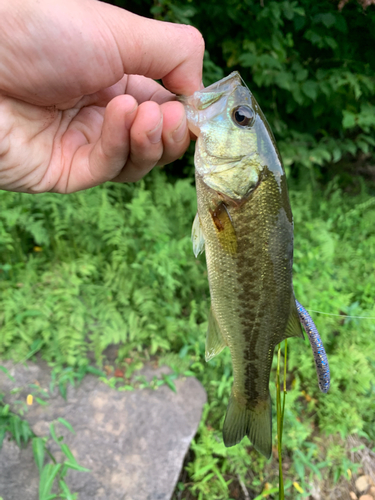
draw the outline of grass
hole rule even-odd
[[[208,392],[208,400],[197,435],[191,444],[190,457],[174,498],[244,499],[245,489],[254,498],[279,498],[278,471],[274,461],[269,463],[252,449],[247,439],[237,447],[226,449],[222,442],[221,430],[232,383],[230,355],[226,350],[208,363],[203,360],[209,296],[204,258],[195,259],[191,250],[190,231],[196,208],[195,191],[189,178],[169,183],[162,172],[156,170],[144,181],[134,186],[108,185],[65,197],[49,194],[35,196],[2,192],[2,210],[0,216],[0,328],[0,358],[21,361],[40,356],[54,368],[55,383],[62,385],[76,380],[90,368],[90,352],[95,356],[98,371],[103,372],[104,350],[111,344],[119,344],[117,367],[123,371],[152,358],[173,367],[175,374],[193,374],[202,382]],[[375,321],[354,316],[374,317],[375,273],[374,199],[365,185],[356,195],[343,193],[333,181],[323,190],[292,185],[290,194],[295,220],[295,249],[294,280],[296,297],[307,308],[338,316],[311,313],[327,350],[332,376],[331,388],[327,396],[319,392],[311,350],[307,340],[291,339],[288,343],[288,371],[284,379],[288,393],[283,430],[283,464],[285,499],[307,499],[313,488],[333,489],[357,472],[359,456],[348,444],[354,435],[368,451],[374,447],[375,367]],[[277,419],[274,405],[273,436],[277,435]],[[275,384],[270,384],[273,402],[277,401]],[[275,356],[272,379],[276,378],[277,357]],[[276,440],[273,454],[277,458]]]

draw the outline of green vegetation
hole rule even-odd
[[[10,405],[4,403],[4,394],[0,392],[0,449],[7,431],[20,447],[26,446],[31,440],[34,458],[37,465],[40,477],[39,480],[39,500],[52,500],[56,498],[63,500],[77,500],[77,494],[71,492],[67,484],[64,479],[69,469],[85,472],[89,472],[89,470],[82,467],[78,464],[69,447],[63,441],[63,436],[57,436],[55,428],[58,423],[66,427],[69,431],[74,433],[72,426],[64,418],[59,418],[50,424],[50,431],[48,436],[42,438],[35,435],[31,429],[26,419],[19,417],[27,411],[27,407],[24,401],[16,401],[21,407],[18,414],[10,410]],[[64,457],[64,461],[59,464],[50,451],[50,445],[51,437]],[[37,388],[36,393],[45,397],[49,397],[46,392],[36,386],[30,390]],[[10,379],[15,380],[4,367],[0,366],[0,368]],[[39,404],[47,404],[46,401],[37,396],[36,399]],[[51,463],[45,463],[46,454],[50,457]],[[53,489],[59,493],[52,493]]]
[[[195,212],[195,194],[191,179],[169,182],[163,172],[156,170],[143,182],[130,186],[112,184],[65,197],[49,194],[37,196],[3,192],[1,252],[3,256],[0,311],[1,326],[0,355],[20,361],[34,356],[37,352],[63,374],[63,380],[74,379],[75,370],[84,370],[89,363],[88,350],[94,351],[100,366],[103,350],[111,343],[120,343],[119,364],[126,358],[144,360],[155,354],[178,371],[197,376],[207,389],[209,400],[199,431],[192,445],[193,460],[187,466],[193,494],[197,497],[228,498],[231,480],[238,478],[255,493],[260,493],[266,482],[277,490],[277,470],[251,449],[247,440],[238,447],[227,449],[222,444],[221,429],[232,382],[230,355],[227,350],[207,364],[204,360],[205,333],[209,300],[204,257],[197,260],[193,257],[189,233]],[[293,480],[307,493],[314,479],[332,474],[332,484],[353,469],[347,458],[343,442],[352,432],[374,442],[374,418],[375,392],[373,383],[375,340],[375,320],[346,318],[344,314],[375,317],[373,298],[375,291],[375,235],[373,229],[375,202],[365,191],[355,196],[344,194],[333,181],[324,190],[290,189],[296,228],[295,251],[295,286],[297,298],[309,308],[343,316],[314,315],[329,357],[332,374],[332,387],[327,396],[319,393],[311,350],[307,340],[293,339],[288,343],[288,370],[283,445],[290,467],[284,479],[289,498],[305,498],[291,484]],[[327,446],[326,434],[332,436],[332,446]],[[275,403],[275,385],[271,383],[272,396]]]
[[[257,98],[274,131],[287,168],[295,226],[294,284],[297,298],[308,309],[329,314],[311,313],[321,334],[330,362],[332,381],[328,395],[319,393],[309,341],[291,339],[288,344],[287,392],[283,433],[285,499],[305,499],[313,489],[328,499],[328,491],[351,477],[359,468],[359,455],[374,446],[375,370],[375,231],[375,205],[373,177],[375,113],[375,6],[365,10],[352,0],[339,12],[336,2],[299,0],[288,1],[216,0],[181,2],[166,0],[152,2],[126,2],[126,7],[141,14],[178,22],[189,22],[200,28],[206,39],[205,80],[207,84],[238,68]],[[256,498],[278,498],[277,440],[272,463],[268,463],[244,440],[241,445],[226,450],[222,442],[221,430],[232,382],[230,355],[226,350],[207,364],[203,359],[209,297],[204,257],[193,258],[189,233],[196,209],[191,153],[178,163],[152,173],[137,185],[107,185],[67,196],[45,194],[36,196],[3,192],[0,219],[0,357],[22,361],[39,355],[53,366],[55,381],[63,392],[68,381],[77,381],[91,368],[88,353],[93,351],[98,367],[102,368],[104,349],[111,344],[119,344],[118,365],[128,372],[152,357],[175,368],[174,376],[164,382],[173,387],[173,377],[179,373],[195,375],[207,389],[208,403],[175,494],[175,499],[213,499],[246,498],[246,488]],[[16,437],[6,406],[0,405],[0,423]],[[276,355],[271,384],[276,437]],[[34,437],[19,424],[23,442]],[[116,376],[107,383],[116,386]]]

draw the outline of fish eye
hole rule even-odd
[[[233,109],[232,114],[232,118],[234,122],[238,125],[242,127],[247,127],[252,124],[254,116],[254,112],[251,108],[247,106],[242,105]]]

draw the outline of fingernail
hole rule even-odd
[[[133,112],[134,114],[134,112],[138,106],[137,100],[136,102],[135,100],[133,108],[126,112],[125,115],[126,116],[131,115]]]
[[[161,118],[159,124],[151,131],[147,133],[147,136],[151,143],[155,144],[159,142],[161,140],[162,130],[163,117],[161,115]]]
[[[135,115],[134,114],[138,106],[138,103],[136,102],[135,101],[134,106],[132,109],[125,113],[125,126],[127,130],[131,130],[130,129],[132,125],[135,117]],[[133,114],[134,116],[132,116]]]
[[[186,119],[184,118],[177,129],[172,133],[172,137],[174,141],[174,142],[178,142],[182,141],[185,137],[186,133]]]

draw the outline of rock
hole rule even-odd
[[[39,476],[37,467],[34,461],[33,454],[31,446],[21,450],[16,443],[5,438],[0,453],[0,497],[4,500],[37,499],[37,495],[39,480]]]
[[[364,475],[359,477],[358,477],[355,482],[355,486],[358,492],[360,493],[364,492],[370,487],[371,483],[371,478],[368,476]]]
[[[183,460],[200,420],[202,408],[206,400],[206,394],[200,383],[194,378],[176,379],[177,394],[164,384],[156,391],[147,389],[121,392],[113,390],[93,376],[87,376],[77,388],[69,387],[66,402],[55,389],[46,407],[33,402],[25,416],[37,436],[44,436],[48,433],[49,425],[59,417],[66,419],[73,427],[77,434],[71,434],[62,424],[56,424],[57,433],[62,436],[81,466],[91,469],[91,474],[70,470],[65,479],[72,492],[77,492],[80,500],[166,500],[171,498],[182,466]],[[0,496],[5,500],[37,500],[39,475],[32,456],[31,446],[21,450],[11,441],[5,440],[0,455]],[[29,384],[35,384],[48,391],[50,372],[46,366],[29,363],[25,366],[3,363],[17,381],[12,382],[0,371],[0,387],[7,393],[6,402],[13,403],[15,399],[25,401],[30,389]],[[145,372],[146,379],[158,375],[161,371],[148,368]],[[53,441],[50,450],[60,459],[62,455]],[[9,395],[9,391],[17,386],[21,390],[15,395]]]

